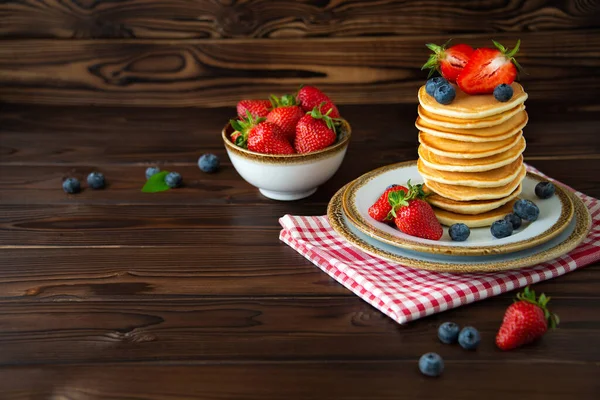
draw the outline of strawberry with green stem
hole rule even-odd
[[[298,153],[307,153],[317,151],[325,148],[336,142],[337,138],[337,125],[341,120],[330,117],[332,110],[330,110],[325,114],[322,113],[317,105],[308,113],[299,120],[296,129],[296,135],[294,143],[294,147]]]
[[[240,147],[246,148],[251,151],[266,154],[292,154],[295,152],[290,143],[277,125],[266,121],[265,118],[255,118],[248,112],[246,118],[241,120],[231,120],[230,123],[235,130],[231,136],[234,143]]]
[[[266,117],[266,121],[274,124],[278,126],[286,137],[290,142],[294,141],[297,123],[305,114],[305,113],[300,106],[296,104],[296,99],[291,95],[285,95],[280,98],[273,95],[271,95],[271,100],[273,108]]]
[[[503,350],[510,350],[532,342],[540,338],[547,332],[548,328],[554,328],[559,324],[559,319],[557,315],[550,312],[547,307],[550,298],[543,294],[537,297],[534,291],[526,287],[523,292],[518,294],[514,303],[506,309],[502,324],[496,337],[496,345]]]
[[[412,186],[409,180],[408,185],[408,194],[404,191],[397,191],[389,193],[389,201],[392,207],[390,214],[399,230],[409,235],[432,240],[439,240],[443,234],[443,229],[436,216],[430,204],[424,200],[426,195],[421,184]]]
[[[517,77],[518,72],[521,68],[515,57],[520,47],[520,40],[518,40],[514,48],[510,50],[494,40],[495,48],[479,48],[473,52],[469,60],[460,73],[456,81],[461,90],[466,93],[471,95],[478,94],[491,94],[498,85],[503,84],[511,85]]]
[[[408,189],[406,187],[398,185],[393,185],[385,190],[384,192],[377,200],[368,210],[368,214],[374,219],[379,222],[391,221],[392,217],[390,213],[392,209],[389,199],[389,193],[396,191],[403,191],[408,193]]]
[[[439,72],[447,81],[454,83],[461,72],[470,59],[470,57],[474,51],[471,46],[464,44],[459,44],[448,47],[450,40],[441,46],[431,43],[425,45],[433,52],[426,63],[422,66],[421,70],[430,69],[428,77],[432,76],[435,71]]]
[[[236,108],[239,119],[245,118],[248,112],[254,117],[266,117],[272,107],[271,101],[267,100],[242,100],[238,102]]]

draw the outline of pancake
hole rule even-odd
[[[419,130],[434,136],[454,140],[469,142],[482,142],[502,140],[512,136],[516,133],[524,128],[528,121],[528,117],[526,111],[521,111],[500,125],[496,125],[491,127],[475,129],[441,128],[425,121],[420,117],[418,117],[415,125]]]
[[[456,97],[450,104],[446,105],[440,104],[431,96],[426,93],[425,86],[421,87],[418,92],[418,97],[420,105],[427,111],[436,115],[458,118],[459,119],[479,119],[503,113],[516,107],[524,103],[528,96],[520,84],[513,82],[511,85],[513,89],[513,96],[509,101],[503,102],[497,101],[492,94],[474,95],[469,95],[460,90],[455,84],[456,93]]]
[[[461,202],[445,198],[436,194],[432,194],[427,197],[427,201],[433,206],[448,211],[461,214],[479,214],[496,209],[519,196],[522,190],[522,185],[519,185],[515,191],[505,198],[494,200],[478,200]],[[427,191],[426,186],[425,189]]]
[[[461,119],[438,115],[428,112],[422,107],[418,105],[418,115],[425,121],[436,126],[444,128],[471,129],[476,129],[494,126],[504,123],[518,113],[525,110],[525,106],[521,104],[514,108],[503,113],[484,118],[476,119]]]
[[[491,187],[479,188],[461,185],[450,185],[433,181],[423,177],[426,185],[431,191],[449,199],[460,201],[485,200],[501,199],[509,195],[520,185],[526,174],[526,169],[523,164],[519,173],[515,179],[508,184],[502,186],[490,188]]]
[[[482,158],[492,156],[506,151],[516,145],[523,135],[521,130],[511,137],[502,140],[491,142],[465,142],[441,138],[423,132],[419,132],[418,141],[428,147],[429,152],[442,156],[456,158]]]
[[[484,227],[489,226],[494,222],[502,218],[506,215],[512,212],[514,203],[516,200],[515,198],[497,209],[476,215],[467,215],[455,213],[434,207],[433,208],[437,218],[442,225],[450,226],[456,223],[463,223],[471,228]]]
[[[517,144],[506,151],[492,156],[482,158],[474,159],[453,158],[449,157],[441,156],[431,152],[425,145],[421,144],[418,149],[419,159],[427,166],[438,170],[462,172],[475,172],[486,171],[498,168],[511,163],[520,157],[526,146],[525,138],[521,136],[521,140]]]
[[[480,188],[493,187],[498,187],[506,185],[513,181],[519,175],[523,162],[523,157],[521,156],[511,163],[501,167],[487,171],[477,172],[459,172],[438,170],[427,166],[419,159],[417,163],[419,173],[428,180],[451,185],[460,185]]]

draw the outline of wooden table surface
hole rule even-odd
[[[285,214],[322,215],[332,194],[345,183],[378,166],[417,158],[416,105],[342,106],[339,110],[352,122],[354,134],[347,156],[338,174],[309,199],[289,203],[268,201],[236,174],[220,142],[220,130],[234,109],[171,109],[47,107],[3,105],[0,114],[0,399],[367,399],[466,398],[592,399],[600,394],[600,263],[533,287],[552,296],[553,310],[561,316],[561,327],[534,345],[504,353],[494,347],[494,337],[513,292],[400,326],[358,298],[278,240],[278,218]],[[529,102],[526,162],[589,195],[600,197],[600,114],[597,106],[573,106]],[[478,327],[484,340],[476,353],[438,343],[436,326],[449,320]],[[140,193],[146,167],[155,164],[182,173],[186,187],[159,194]],[[61,189],[61,180],[70,175],[83,180],[92,169],[104,173],[109,184],[105,190],[66,195]],[[440,379],[426,379],[416,368],[420,354],[436,350],[445,358],[446,370]],[[204,151],[220,155],[223,166],[218,174],[202,174],[195,162]]]

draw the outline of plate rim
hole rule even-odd
[[[398,263],[404,266],[419,269],[437,272],[452,273],[469,273],[498,272],[525,268],[552,260],[568,253],[574,249],[587,237],[592,225],[592,218],[586,205],[573,193],[567,192],[574,206],[574,217],[576,221],[573,232],[563,241],[553,247],[537,253],[510,261],[502,261],[468,264],[452,262],[444,263],[420,260],[403,256],[399,256],[377,248],[359,238],[351,232],[347,231],[340,219],[344,214],[341,202],[342,194],[349,184],[347,184],[338,191],[329,202],[327,209],[327,216],[333,230],[351,245],[371,255],[393,263]]]
[[[556,237],[566,229],[574,215],[574,206],[571,198],[560,184],[556,185],[556,193],[562,205],[562,209],[558,221],[549,228],[535,237],[520,241],[490,246],[455,247],[448,245],[422,243],[408,239],[402,239],[382,231],[365,221],[356,208],[355,202],[351,201],[355,199],[356,192],[367,183],[383,173],[396,169],[410,167],[416,165],[417,160],[413,160],[387,165],[366,173],[346,185],[342,197],[342,205],[346,216],[356,229],[376,240],[397,247],[414,251],[452,256],[469,256],[503,254],[524,250],[542,244]],[[526,176],[538,181],[546,180],[546,178],[528,171]]]

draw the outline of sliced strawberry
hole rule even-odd
[[[471,55],[474,51],[471,46],[464,44],[459,44],[446,48],[450,41],[441,46],[431,43],[426,45],[429,49],[433,51],[428,60],[423,66],[422,69],[430,69],[429,76],[430,78],[436,70],[447,80],[454,83],[462,70],[468,62]]]
[[[462,91],[468,94],[490,94],[494,92],[495,87],[501,84],[510,84],[514,82],[520,67],[514,57],[518,51],[520,46],[520,39],[513,50],[509,50],[494,40],[493,42],[497,49],[487,48],[480,48],[474,51],[467,64],[459,75],[456,82]]]

